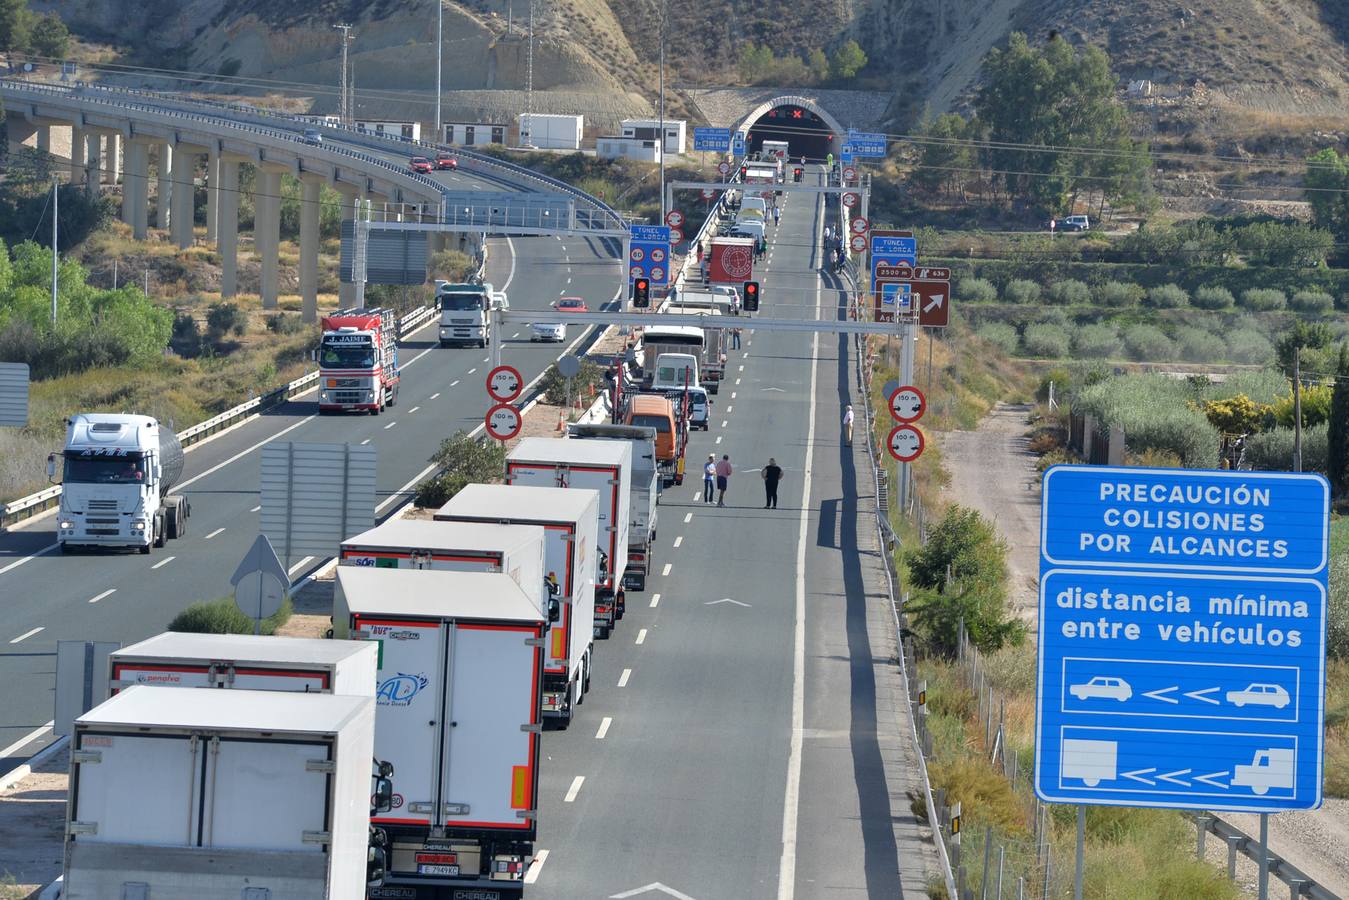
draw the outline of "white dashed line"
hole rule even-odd
[[[741,379],[736,377],[735,381],[735,385],[740,385],[741,381]]]
[[[512,334],[512,339],[518,338],[520,333],[518,332]]]
[[[227,529],[222,527],[215,530],[204,536],[204,540],[209,540],[213,538],[221,533]]]
[[[532,884],[536,882],[542,867],[550,852],[546,849],[541,849],[536,852],[532,862],[523,879],[524,884]]]
[[[88,601],[90,603],[96,603],[116,592],[116,588],[112,589],[109,589],[95,596]]]
[[[468,370],[467,374],[470,375],[474,374],[477,370],[477,367],[475,367]]]
[[[574,779],[563,801],[569,803],[574,802],[585,779],[584,776],[577,775]]]
[[[595,736],[598,741],[604,739],[611,725],[612,721],[612,717],[604,717]]]
[[[250,512],[256,512],[260,511],[262,505],[258,505],[250,509]]]
[[[744,365],[740,365],[738,369],[738,371],[743,372],[744,370]],[[737,379],[737,384],[739,383]]]
[[[440,397],[440,392],[439,392],[432,394],[428,399],[430,400],[434,400]]]
[[[410,414],[414,413],[420,409],[420,406],[415,406],[408,410],[409,415]]]
[[[45,627],[37,627],[13,639],[8,643],[12,644],[17,644],[45,630]]]
[[[678,549],[682,544],[683,539],[682,535],[675,538],[673,544],[673,548]]]
[[[690,512],[685,515],[683,522],[687,524],[691,522],[692,516],[693,514]]]
[[[722,436],[718,436],[715,440],[715,442],[714,443],[719,445],[722,441]]]
[[[461,382],[458,380],[454,380],[450,385],[451,388],[456,386]]]
[[[174,560],[177,556],[169,556],[152,566],[152,570],[156,570],[166,565]]]
[[[730,414],[733,410],[733,405],[728,405],[725,411],[726,414]]]
[[[638,633],[635,640],[635,644],[639,645],[643,644],[647,636],[648,630],[644,628],[641,628]]]
[[[627,686],[631,673],[632,669],[624,669],[620,676],[617,685],[620,688]]]
[[[661,593],[655,593],[652,597],[650,604],[649,605],[651,609],[657,607],[661,598]]]
[[[726,428],[728,425],[728,420],[723,420],[721,424],[721,428]]]
[[[388,430],[397,425],[397,420],[389,423],[384,426],[384,430]]]
[[[662,572],[662,577],[665,577],[669,575],[672,569],[672,563],[668,563],[664,565]]]
[[[730,399],[734,400],[737,396],[737,392],[733,391],[730,396]],[[728,406],[728,410],[729,412],[729,408]]]
[[[371,439],[367,438],[360,442],[361,445],[365,445],[370,443]]]

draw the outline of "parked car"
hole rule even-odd
[[[457,159],[454,155],[444,152],[440,152],[436,154],[435,163],[435,168],[441,170],[453,170],[457,169]]]
[[[1069,686],[1069,692],[1080,700],[1091,698],[1102,699],[1114,699],[1122,702],[1128,700],[1132,695],[1132,690],[1129,684],[1119,677],[1097,676],[1084,683]]]
[[[1089,217],[1086,215],[1071,215],[1064,218],[1061,224],[1062,230],[1067,231],[1084,232],[1090,229]]]
[[[562,342],[566,340],[567,332],[566,323],[532,323],[530,327],[530,342]]]
[[[303,134],[303,140],[307,143],[313,145],[319,145],[322,141],[322,136],[320,131],[316,128],[305,128]]]
[[[1226,700],[1240,708],[1246,705],[1257,706],[1270,706],[1281,709],[1287,706],[1290,702],[1290,697],[1286,689],[1279,685],[1271,684],[1253,683],[1243,690],[1226,692]]]
[[[576,313],[585,313],[589,311],[586,303],[582,297],[561,297],[553,304],[554,308],[561,312]]]
[[[413,172],[422,173],[429,173],[433,171],[433,167],[432,163],[428,158],[422,157],[415,157],[410,160],[410,168]]]

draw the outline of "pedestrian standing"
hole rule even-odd
[[[703,503],[709,503],[713,502],[714,496],[714,487],[716,482],[717,468],[714,454],[709,454],[707,461],[704,466],[704,486]]]
[[[774,223],[775,227],[779,225],[780,221],[780,210],[778,206],[774,205],[773,209],[773,213]]]
[[[741,328],[735,328],[731,330],[731,339],[732,349],[741,349]]]
[[[843,418],[843,434],[845,442],[847,446],[852,446],[854,419],[854,412],[850,403],[845,410]]]
[[[766,494],[765,508],[777,508],[778,499],[777,495],[778,487],[783,475],[782,469],[778,465],[775,459],[770,457],[767,465],[761,470]]]
[[[729,454],[724,454],[721,460],[715,464],[716,484],[718,491],[718,499],[717,506],[725,507],[724,499],[728,489],[729,483],[729,479],[732,473],[732,466],[729,460]]]

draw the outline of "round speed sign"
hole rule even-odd
[[[508,403],[516,399],[523,390],[523,381],[520,372],[512,366],[502,365],[490,370],[486,380],[486,386],[489,396],[499,403]]]
[[[915,426],[908,424],[901,424],[892,429],[887,439],[887,450],[896,460],[906,463],[912,462],[920,456],[924,448],[925,441],[922,432]]]
[[[708,188],[704,188],[701,192],[703,198],[709,200],[715,196],[716,190]]]
[[[503,403],[492,407],[487,412],[485,418],[485,426],[488,436],[494,439],[505,441],[513,438],[519,434],[522,426],[522,418],[520,412],[514,407]]]
[[[926,408],[926,401],[922,392],[914,386],[905,385],[899,387],[889,395],[889,407],[892,418],[901,423],[913,423],[922,417]]]

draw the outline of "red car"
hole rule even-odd
[[[579,313],[584,313],[588,312],[588,307],[583,298],[577,297],[562,297],[553,304],[554,308],[560,312]]]
[[[442,152],[437,154],[435,161],[435,167],[442,170],[446,169],[453,170],[457,169],[457,158],[447,153]]]
[[[424,173],[429,173],[433,171],[433,166],[430,160],[424,157],[415,157],[410,160],[410,167],[413,172]]]

